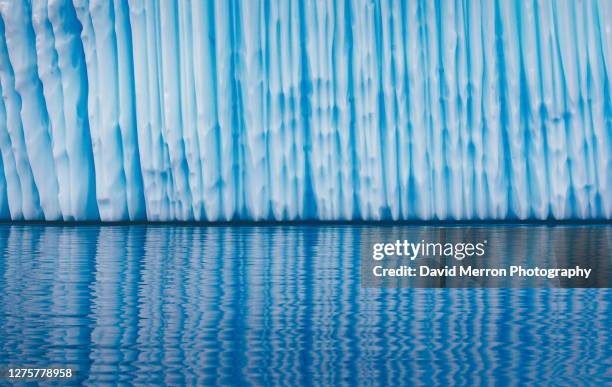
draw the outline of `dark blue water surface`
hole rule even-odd
[[[73,366],[79,381],[94,385],[102,382],[233,385],[410,384],[444,385],[453,384],[504,384],[515,383],[601,385],[612,382],[612,292],[608,289],[369,289],[360,287],[359,242],[373,227],[359,226],[267,226],[263,227],[131,226],[76,226],[0,225],[0,366]]]

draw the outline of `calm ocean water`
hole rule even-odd
[[[145,383],[235,385],[290,385],[385,384],[389,385],[516,384],[609,385],[612,381],[612,292],[608,289],[372,289],[360,287],[359,242],[377,226],[321,226],[207,227],[160,225],[156,226],[72,226],[4,225],[0,229],[0,366],[72,366],[76,371],[75,383]]]

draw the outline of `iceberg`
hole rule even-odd
[[[101,221],[381,220],[612,219],[612,3],[606,0],[564,1],[445,0],[438,2],[410,0],[303,0],[163,1],[143,0],[0,0],[0,218],[9,220]]]

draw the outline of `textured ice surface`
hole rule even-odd
[[[13,219],[115,220],[344,219],[403,219],[612,218],[612,1],[508,1],[222,0],[217,1],[91,0],[0,0],[0,164],[0,216]]]

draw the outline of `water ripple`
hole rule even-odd
[[[612,338],[610,333],[612,292],[608,289],[369,289],[360,287],[359,261],[361,241],[377,229],[356,226],[234,227],[151,226],[72,226],[0,225],[0,365],[69,365],[77,368],[78,381],[87,384],[114,383],[148,383],[218,385],[355,385],[554,384],[603,385],[611,381]]]

